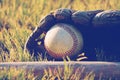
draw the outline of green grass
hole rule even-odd
[[[24,69],[19,69],[15,68],[11,67],[13,68],[6,68],[0,69],[0,80],[34,80],[35,78],[34,74],[33,74],[32,70],[28,70],[30,71],[28,72]]]
[[[74,67],[70,65],[66,65],[66,63],[64,67],[61,67],[59,66],[53,69],[54,68],[48,68],[43,70],[44,72],[44,73],[39,71],[38,70],[35,74],[33,69],[31,69],[27,70],[23,68],[10,67],[8,68],[0,68],[0,80],[78,80],[82,79],[87,80],[94,80],[95,75],[92,70],[90,73],[85,74],[85,76],[81,76],[82,72],[83,73],[85,69],[84,67],[79,67],[74,70],[73,69]]]
[[[76,10],[81,10],[81,11],[85,10],[89,10],[104,9],[104,10],[109,9],[120,9],[120,0],[64,0],[66,1],[62,0],[0,0],[0,43],[3,43],[6,48],[10,51],[10,55],[6,54],[6,52],[4,51],[2,46],[0,46],[0,62],[9,62],[26,61],[35,61],[28,53],[24,53],[23,49],[24,47],[25,42],[27,39],[27,38],[32,32],[38,24],[40,19],[44,16],[48,14],[50,12],[55,10],[59,8],[70,8]],[[8,73],[9,71],[6,70],[2,77],[5,75],[10,79],[11,74]],[[18,74],[19,79],[20,78],[19,75],[21,75],[23,79],[24,77],[25,79],[24,74],[22,71],[23,74]],[[39,61],[43,60],[40,57]],[[1,80],[1,76],[0,74],[0,78]],[[9,72],[11,73],[11,71]],[[19,72],[21,73],[21,71]],[[30,79],[32,79],[31,77]]]

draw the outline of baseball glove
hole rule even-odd
[[[118,29],[120,25],[120,11],[118,10],[109,10],[105,11],[103,10],[85,11],[77,11],[69,9],[59,9],[55,11],[51,13],[50,13],[42,19],[41,19],[39,24],[38,26],[28,38],[25,45],[25,50],[28,50],[30,54],[34,56],[38,56],[40,53],[44,59],[44,55],[45,56],[49,59],[47,60],[62,60],[62,58],[60,59],[56,59],[48,54],[45,49],[44,44],[44,37],[39,37],[43,34],[45,35],[50,28],[54,25],[58,23],[65,23],[73,25],[82,33],[84,42],[84,46],[82,50],[83,53],[84,51],[86,58],[87,56],[87,60],[98,60],[96,59],[95,48],[96,48],[100,45],[104,46],[105,43],[105,48],[111,46],[113,46],[109,49],[113,49],[117,47],[114,46],[117,46],[118,48],[118,44],[116,44],[120,39],[118,39],[117,39],[116,38],[120,37],[118,34],[119,32],[120,34],[120,29]],[[71,56],[70,55],[70,59],[75,61],[79,54]],[[116,41],[111,44],[111,43],[113,39],[111,39],[111,35],[113,35],[112,37],[118,41],[116,42]],[[112,33],[111,31],[114,31],[117,37],[115,37]],[[118,53],[114,54],[117,55],[118,55]],[[116,30],[118,31],[116,32],[115,30]],[[105,36],[109,36],[108,35],[110,36],[108,37]],[[112,40],[108,40],[108,39],[110,39]],[[116,26],[116,29],[114,29],[115,28]],[[120,49],[120,44],[119,47]],[[110,43],[111,45],[109,45]],[[118,52],[120,52],[119,50]]]

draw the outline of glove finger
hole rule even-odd
[[[72,10],[70,9],[59,9],[54,12],[54,16],[56,20],[56,21],[60,23],[61,22],[66,23],[70,23],[71,21]]]
[[[101,27],[110,26],[108,27],[112,26],[116,26],[120,25],[120,11],[116,10],[106,10],[108,11],[104,11],[99,13],[94,17],[93,22],[93,24],[95,27],[98,26],[96,27],[103,26]]]
[[[96,14],[104,10],[96,10],[94,11],[78,11],[72,14],[72,19],[75,24],[78,24],[84,26],[90,26],[93,18]]]

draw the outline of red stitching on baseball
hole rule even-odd
[[[71,49],[63,53],[56,53],[53,51],[51,51],[46,45],[45,47],[50,54],[52,56],[56,58],[61,58],[67,56],[69,56],[76,52],[76,47],[77,49],[78,43],[77,45],[78,41],[77,38],[74,32],[70,29],[64,25],[62,24],[57,24],[58,26],[66,30],[72,37],[73,41],[73,45]],[[60,55],[57,55],[58,54]]]

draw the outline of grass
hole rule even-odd
[[[48,0],[50,1],[44,0],[36,0],[32,1],[28,0],[27,1],[19,0],[11,0],[13,1],[5,0],[1,0],[0,5],[0,43],[4,44],[4,45],[10,52],[9,58],[8,56],[7,59],[4,59],[0,58],[0,62],[7,61],[28,61],[32,59],[27,59],[25,58],[29,58],[24,55],[27,55],[28,56],[29,54],[26,53],[26,54],[23,53],[23,50],[25,42],[26,41],[28,36],[29,36],[38,24],[40,19],[44,16],[48,14],[50,12],[55,10],[59,8],[69,8],[77,10],[88,10],[105,9],[119,9],[120,7],[119,2],[120,4],[120,1],[118,0],[83,0],[65,0],[67,1],[61,0]],[[6,53],[4,50],[2,50],[3,47],[0,46],[0,47],[2,51],[2,52],[0,50],[0,53]],[[12,56],[15,55],[17,56]]]
[[[25,68],[18,68],[14,67],[4,68],[0,68],[0,80],[81,80],[79,79],[88,80],[94,80],[95,75],[92,71],[89,73],[85,74],[85,76],[81,76],[81,75],[85,69],[84,67],[79,67],[74,70],[73,71],[73,66],[69,65],[65,65],[64,68],[59,66],[53,69],[54,68],[50,68],[44,69],[44,73],[40,71],[37,72],[39,73],[34,73],[33,69],[26,70]]]
[[[32,70],[28,70],[30,71],[28,72],[24,69],[19,69],[12,67],[10,68],[3,68],[2,70],[0,69],[1,70],[0,73],[0,80],[34,80],[35,78],[34,74],[33,74]]]
[[[38,24],[40,19],[44,16],[48,14],[50,12],[55,10],[59,8],[69,8],[77,10],[81,10],[81,11],[85,10],[89,10],[104,9],[104,10],[109,9],[120,9],[120,0],[64,0],[43,0],[0,0],[0,62],[16,62],[21,61],[35,61],[28,53],[24,53],[23,50],[25,42],[30,34],[35,28]],[[0,79],[5,77],[11,79],[11,73],[12,73],[11,69],[7,70],[2,71],[5,73],[2,73],[3,75],[0,74]],[[22,78],[25,78],[24,73],[21,69],[20,72],[17,76],[20,78],[22,75]],[[8,49],[10,54],[6,54],[8,53],[5,48],[7,48]],[[16,72],[16,69],[13,69],[13,72]],[[40,57],[39,61],[43,60]],[[31,77],[30,79],[32,79]],[[47,72],[46,73],[47,75]],[[34,77],[33,78],[34,80]]]

